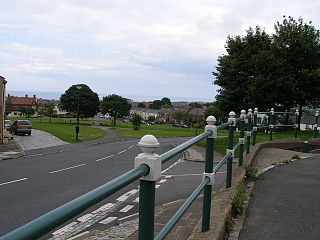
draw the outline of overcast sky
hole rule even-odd
[[[312,20],[314,26],[319,29],[320,23],[320,0],[260,1],[226,0],[222,1],[206,0],[112,0],[0,0],[0,74],[8,80],[7,89],[30,92],[63,92],[74,84],[83,83],[102,96],[113,93],[138,100],[150,100],[165,96],[175,100],[202,100],[213,101],[217,87],[211,83],[214,79],[211,73],[216,65],[217,57],[225,53],[224,46],[227,36],[243,35],[249,27],[261,26],[269,33],[273,33],[273,26],[276,21],[282,21],[282,15],[297,17],[301,16],[306,21]]]

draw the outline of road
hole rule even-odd
[[[119,141],[90,145],[82,145],[61,151],[55,152],[45,149],[37,154],[7,161],[0,162],[0,205],[0,219],[7,219],[0,222],[0,235],[10,231],[87,192],[132,169],[134,164],[134,158],[142,151],[136,146],[138,139]],[[122,221],[136,215],[138,202],[138,182],[130,185],[68,222],[67,227],[59,228],[54,232],[54,236],[63,237],[72,235],[91,227],[104,228],[110,224]],[[187,197],[200,182],[204,167],[204,163],[181,161],[178,156],[162,166],[162,177],[157,183],[156,201],[157,205]],[[159,139],[160,147],[156,153],[160,154],[172,148],[171,143],[185,141],[186,138],[172,138],[170,139]],[[222,175],[217,177],[217,183],[222,182]]]

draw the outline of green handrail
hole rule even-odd
[[[159,156],[163,164],[164,163],[168,161],[175,156],[180,153],[184,151],[199,141],[206,138],[207,137],[213,133],[209,130],[195,137],[180,145],[172,149],[167,152],[162,154]]]
[[[33,240],[40,237],[50,231],[54,229],[63,223],[69,220],[88,208],[99,202],[138,179],[142,176],[146,175],[149,171],[149,167],[146,165],[140,165],[140,166],[122,175],[99,187],[79,197],[44,215],[1,237],[0,236],[0,240]]]
[[[229,156],[225,155],[214,168],[213,171],[215,173],[219,171],[219,170],[226,161],[228,158],[228,157]]]
[[[231,123],[227,122],[222,124],[218,126],[217,125],[217,130],[221,130],[229,126],[230,124]]]
[[[182,205],[177,211],[170,219],[161,230],[154,239],[155,240],[161,240],[165,238],[173,228],[178,221],[183,215],[186,211],[191,205],[200,193],[209,182],[210,181],[209,178],[206,177],[201,183],[189,197]]]

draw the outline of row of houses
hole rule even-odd
[[[134,107],[130,110],[130,114],[132,115],[134,114],[138,114],[142,119],[147,121],[148,120],[150,116],[154,117],[156,122],[175,122],[176,120],[174,117],[176,112],[182,112],[184,116],[184,118],[182,122],[188,122],[189,119],[193,119],[204,120],[204,115],[205,109],[203,108],[193,108],[185,106],[181,106],[183,107],[166,108],[158,109],[154,109],[142,108]]]
[[[21,108],[32,108],[36,111],[35,116],[38,116],[39,109],[46,104],[52,103],[54,105],[55,115],[59,117],[66,117],[68,116],[66,111],[61,108],[60,101],[58,100],[52,100],[37,98],[34,94],[31,98],[27,95],[24,96],[26,97],[21,97],[11,96],[9,93],[8,95],[5,102],[6,106],[6,112],[8,117],[17,117],[23,115],[20,111]]]

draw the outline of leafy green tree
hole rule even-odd
[[[30,116],[35,114],[35,109],[31,108],[30,108],[22,107],[24,108],[20,108],[19,111],[29,118],[30,118]]]
[[[289,16],[287,19],[284,15],[284,21],[275,23],[275,33],[273,36],[273,49],[278,59],[280,59],[286,68],[290,84],[294,93],[291,93],[291,100],[293,104],[299,106],[300,118],[301,116],[303,106],[319,104],[320,100],[319,90],[320,92],[320,83],[319,79],[320,75],[320,32],[313,26],[311,20],[309,23],[305,23],[302,18],[296,20]]]
[[[140,104],[139,102],[137,106],[141,108],[145,108],[145,107],[144,103],[140,102]]]
[[[252,83],[257,74],[255,64],[255,56],[260,52],[265,50],[268,51],[271,47],[271,38],[266,32],[259,27],[256,27],[254,31],[252,28],[248,29],[245,36],[228,37],[226,47],[227,54],[222,56],[218,57],[218,65],[215,72],[212,73],[216,78],[214,82],[216,85],[221,86],[216,97],[217,101],[223,106],[223,112],[226,114],[232,110],[239,113],[243,109],[247,109],[251,106],[254,97],[251,89]]]
[[[142,119],[140,115],[135,113],[135,114],[132,115],[131,122],[133,126],[134,130],[139,130],[141,125]]]
[[[172,106],[171,100],[169,98],[165,97],[161,99],[161,104],[164,105]]]
[[[150,104],[149,108],[152,109],[160,109],[162,105],[162,104],[161,100],[154,100],[152,104]]]
[[[113,116],[113,126],[117,125],[116,124],[116,118],[120,118],[124,117],[129,116],[130,110],[132,106],[128,103],[127,99],[115,94],[114,94],[104,97],[101,103],[101,110],[102,114],[106,114],[107,112],[112,118]]]
[[[87,85],[83,84],[78,84],[72,86],[61,95],[60,99],[62,108],[71,113],[74,115],[78,115],[78,102],[79,104],[79,115],[83,118],[87,118],[95,116],[99,111],[99,104],[100,106],[98,94],[92,91]]]
[[[203,107],[200,103],[196,102],[191,102],[193,103],[190,103],[187,105],[193,108],[203,108]]]
[[[56,110],[54,109],[55,107],[53,103],[47,103],[49,104],[45,104],[44,107],[44,111],[45,115],[49,117],[50,120],[49,120],[51,124],[51,120],[52,116],[56,114]]]
[[[175,112],[174,112],[172,116],[174,120],[175,119],[180,125],[182,121],[184,118],[185,120],[185,116],[186,116],[184,112],[182,111],[177,111]]]
[[[153,116],[148,116],[148,120],[147,118],[148,122],[154,122],[155,121],[155,117]]]
[[[207,108],[204,113],[205,117],[205,119],[209,116],[214,116],[216,118],[217,122],[217,124],[218,124],[222,123],[223,117],[224,119],[227,115],[224,114],[223,111],[221,111],[219,104],[215,103],[215,104]]]

